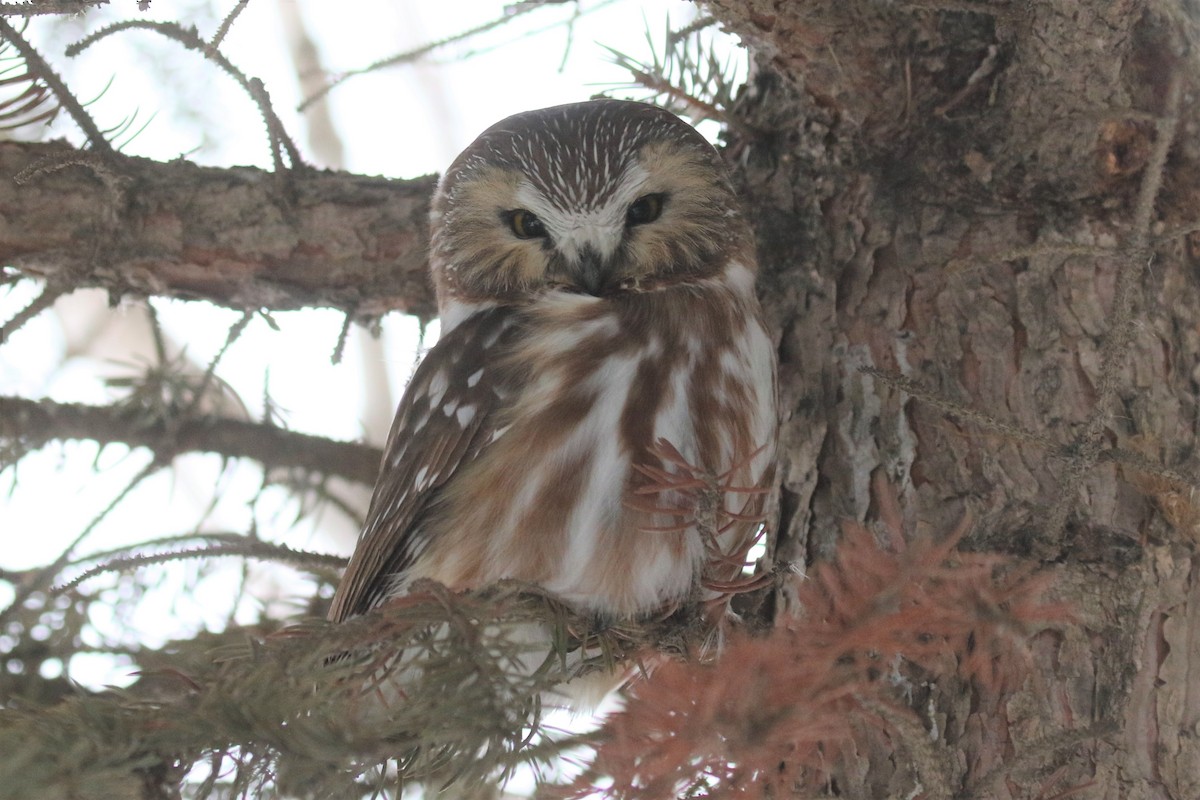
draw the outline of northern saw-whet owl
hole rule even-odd
[[[639,103],[601,99],[517,114],[487,129],[455,160],[442,178],[432,202],[430,263],[442,324],[440,339],[421,362],[400,402],[363,532],[328,614],[334,622],[363,613],[399,595],[416,579],[433,579],[454,590],[478,589],[504,578],[538,584],[581,611],[612,620],[663,611],[693,596],[713,550],[686,511],[684,494],[660,489],[662,474],[687,470],[655,444],[664,439],[697,473],[717,477],[726,518],[720,549],[737,553],[756,531],[773,471],[776,428],[774,351],[755,294],[754,241],[717,152],[693,128],[665,110]],[[740,564],[731,565],[727,577],[740,575]]]

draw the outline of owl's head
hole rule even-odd
[[[432,207],[431,268],[442,306],[450,299],[466,302],[519,302],[549,289],[604,297],[625,292],[650,291],[714,275],[731,257],[753,269],[752,239],[718,154],[691,126],[664,110],[646,104],[614,100],[597,100],[532,111],[509,117],[486,130],[452,164],[440,182]]]

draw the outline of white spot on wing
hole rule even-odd
[[[448,387],[448,379],[445,370],[438,370],[433,376],[430,382],[427,392],[428,400],[431,408],[438,406],[441,402],[444,395]]]
[[[476,407],[469,405],[459,408],[456,415],[459,425],[465,428],[472,422],[476,414]]]

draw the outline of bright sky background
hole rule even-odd
[[[464,31],[503,14],[503,3],[468,0],[440,3],[388,0],[251,0],[221,48],[248,75],[262,79],[290,134],[313,164],[400,179],[438,172],[485,127],[514,112],[582,99],[629,81],[602,45],[642,59],[650,57],[648,37],[661,52],[669,20],[677,27],[695,18],[696,6],[676,0],[567,3],[540,8],[490,33],[437,51],[417,65],[395,67],[347,81],[325,99],[345,156],[342,164],[322,164],[310,153],[306,119],[295,110],[302,97],[282,20],[288,11],[298,10],[328,72],[337,73]],[[149,13],[139,13],[134,0],[115,0],[109,6],[69,21],[35,18],[26,33],[82,100],[100,96],[89,108],[103,129],[137,112],[131,131],[150,123],[123,151],[160,160],[184,157],[202,164],[271,166],[265,133],[256,109],[230,78],[198,55],[147,31],[126,31],[98,43],[73,60],[61,55],[65,45],[117,19],[170,19],[193,25],[208,39],[236,0],[154,0]],[[241,400],[250,418],[262,419],[265,386],[291,429],[381,444],[394,406],[416,357],[418,330],[415,321],[395,314],[386,319],[381,341],[355,328],[340,365],[330,363],[343,318],[331,311],[274,314],[279,333],[257,318],[222,360],[218,374]],[[262,537],[297,547],[348,554],[357,531],[356,523],[332,508],[293,525],[298,505],[277,489],[254,501],[261,474],[255,464],[224,466],[216,456],[195,455],[143,483],[85,539],[78,552],[86,553],[195,530],[245,532],[254,524]],[[140,371],[152,358],[144,312],[135,304],[104,312],[104,297],[86,291],[59,301],[0,347],[0,393],[102,404],[119,396],[103,379]],[[0,475],[0,508],[0,568],[23,569],[50,562],[149,461],[146,453],[83,443],[51,445]],[[139,570],[138,579],[151,593],[130,619],[107,618],[99,605],[93,620],[97,643],[150,644],[259,617],[262,605],[272,603],[275,617],[299,612],[313,585],[289,571],[252,565],[243,588],[243,563],[229,559]],[[220,349],[239,313],[204,304],[154,300],[174,355],[182,351],[202,369]],[[88,686],[130,682],[129,667],[106,657],[79,656],[67,668],[72,678]],[[9,318],[38,293],[39,287],[25,282],[0,297],[0,320]],[[19,130],[21,137],[82,139],[65,114],[48,130]],[[367,491],[335,483],[338,494],[365,510]],[[0,608],[12,598],[11,586],[0,582]],[[116,586],[115,578],[101,575],[91,586]],[[645,90],[624,90],[614,95],[643,99]],[[436,324],[426,333],[426,347],[436,338]],[[568,28],[562,22],[593,7]]]

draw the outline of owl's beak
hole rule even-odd
[[[602,296],[608,286],[611,272],[609,265],[597,250],[590,246],[586,246],[579,251],[578,259],[571,264],[568,269],[573,284],[585,293],[595,296]]]

